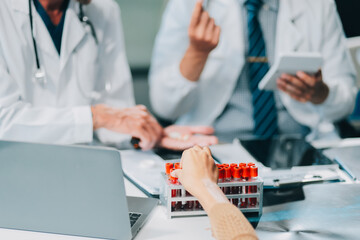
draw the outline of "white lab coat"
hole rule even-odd
[[[70,0],[65,19],[60,57],[46,27],[33,5],[34,33],[39,53],[40,63],[46,73],[47,85],[43,87],[31,81],[36,68],[29,18],[28,0],[1,0],[0,5],[0,139],[53,143],[74,143],[91,142],[93,138],[93,129],[90,105],[100,103],[120,108],[134,106],[134,100],[131,76],[126,57],[119,8],[113,0],[92,0],[91,4],[84,6],[84,11],[93,24],[100,44],[97,46],[91,33],[80,21],[78,17],[78,10],[79,4],[74,0]],[[102,95],[100,99],[95,100],[90,97],[91,92],[104,92],[105,83],[112,83],[111,92]]]
[[[210,55],[198,83],[194,83],[187,80],[182,76],[179,70],[179,65],[189,43],[187,30],[196,0],[171,0],[168,5],[163,17],[161,28],[156,39],[150,76],[150,95],[153,108],[158,115],[164,118],[173,120],[177,119],[177,123],[195,125],[201,124],[212,125],[217,117],[222,113],[232,94],[241,70],[245,62],[243,19],[240,3],[236,0],[210,0],[209,10],[210,14],[221,28],[221,37],[219,45]],[[281,100],[288,111],[298,122],[315,130],[319,129],[320,124],[331,123],[349,114],[353,110],[357,90],[355,86],[355,72],[348,53],[346,49],[344,36],[334,1],[330,0],[280,0],[280,7],[278,17],[275,55],[285,52],[307,52],[311,51],[320,52],[325,60],[322,68],[323,78],[330,89],[330,94],[325,103],[316,106],[310,103],[301,103],[294,100],[284,93],[280,93]]]

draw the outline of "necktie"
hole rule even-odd
[[[264,40],[260,24],[258,18],[258,13],[263,3],[261,0],[248,0],[245,4],[248,13],[247,18],[248,27],[249,49],[248,55],[249,59],[253,59],[249,64],[250,89],[252,94],[253,116],[255,125],[254,128],[254,135],[264,138],[270,138],[278,133],[277,114],[275,99],[272,91],[263,91],[259,90],[258,85],[261,80],[270,68],[266,61],[262,61],[259,59],[265,59],[266,55],[265,40]]]

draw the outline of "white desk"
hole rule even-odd
[[[195,239],[213,239],[211,236],[210,224],[207,217],[180,218],[174,219],[168,219],[162,206],[157,206],[143,228],[136,237],[135,240],[149,240],[153,239],[160,240]],[[23,231],[3,229],[0,228],[0,239],[13,240],[56,240],[68,240],[72,239],[77,240],[89,240],[94,238],[75,237],[60,235]],[[145,197],[147,196],[127,180],[125,180],[125,188],[128,196]]]

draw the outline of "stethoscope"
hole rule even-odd
[[[36,70],[33,77],[33,82],[45,87],[47,83],[46,76],[44,69],[41,67],[38,52],[36,40],[34,36],[33,16],[32,9],[31,0],[28,1],[29,5],[29,17],[30,23],[31,33],[33,44],[34,52],[36,63]],[[98,45],[98,40],[94,26],[87,16],[84,13],[83,8],[83,4],[79,3],[79,13],[78,15],[79,19],[85,26],[86,27],[90,29],[91,34],[95,41],[96,45]],[[97,100],[97,99],[101,98],[102,94],[98,92],[93,91],[93,92],[87,94],[80,85],[79,80],[77,80],[78,86],[83,95],[89,98]],[[105,85],[105,93],[109,93],[112,87],[110,82],[106,82]]]

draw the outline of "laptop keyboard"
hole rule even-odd
[[[129,213],[129,217],[131,226],[132,228],[133,226],[136,222],[141,216],[141,214],[139,213]]]

